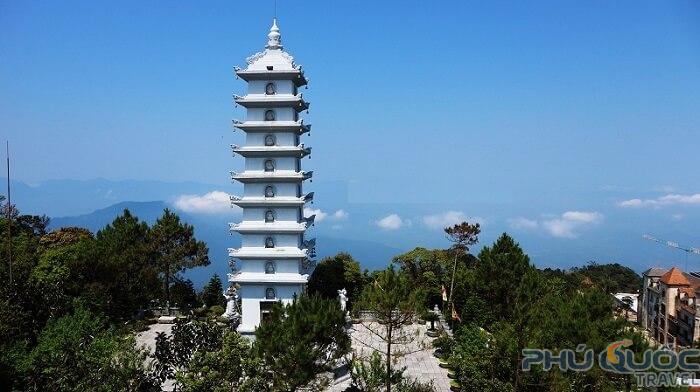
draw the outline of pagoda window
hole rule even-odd
[[[264,117],[265,121],[275,121],[276,116],[274,110],[266,110],[264,114]]]
[[[274,240],[272,237],[266,237],[265,242],[265,248],[273,248],[275,247]]]
[[[275,221],[275,215],[273,210],[266,210],[264,218],[266,223],[270,223]]]
[[[265,197],[274,197],[275,195],[275,190],[274,186],[270,185],[268,185],[265,189],[264,193]]]
[[[275,168],[275,164],[274,160],[270,159],[264,161],[264,171],[267,172],[274,172]]]
[[[270,287],[271,288],[267,288],[265,292],[265,298],[269,300],[273,300],[276,298],[276,294],[275,289]]]
[[[265,146],[274,146],[276,143],[276,138],[274,135],[270,134],[269,134],[265,136],[264,142]]]
[[[268,95],[275,95],[276,93],[276,87],[274,83],[270,82],[269,84],[268,82],[265,88],[265,94]]]
[[[275,272],[275,263],[272,261],[267,261],[265,265],[265,273],[268,274],[274,274]]]
[[[274,67],[271,65],[270,65],[266,67],[268,69],[266,70],[272,71]]]

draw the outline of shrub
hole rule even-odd
[[[215,306],[211,306],[208,311],[209,315],[212,316],[217,317],[222,315],[225,311],[225,310],[222,306],[218,305],[213,305]]]

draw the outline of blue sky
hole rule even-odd
[[[285,47],[303,65],[312,84],[303,92],[312,105],[308,119],[315,127],[306,143],[314,147],[312,158],[303,164],[316,172],[313,187],[334,190],[318,195],[316,207],[329,214],[325,223],[341,237],[370,237],[396,247],[447,245],[437,226],[468,216],[484,221],[486,242],[505,230],[513,233],[542,265],[579,264],[589,259],[614,260],[637,266],[677,262],[676,253],[661,252],[639,240],[644,231],[700,246],[700,171],[700,5],[697,1],[487,2],[405,2],[278,1],[277,13]],[[232,67],[263,47],[273,12],[273,1],[247,2],[0,2],[0,137],[11,141],[15,178],[30,184],[52,179],[125,179],[210,183],[213,191],[238,192],[226,177],[229,170],[242,167],[241,157],[231,158],[227,145],[243,140],[231,131],[230,119],[243,117],[243,111],[232,107],[231,94],[244,92],[244,83],[233,78]],[[332,214],[340,209],[349,214],[331,226]]]

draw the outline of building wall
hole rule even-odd
[[[250,171],[265,172],[265,161],[270,160],[274,163],[275,171],[297,171],[298,163],[298,158],[288,157],[277,157],[269,158],[255,157],[251,157],[246,159],[245,164],[245,170]]]
[[[241,286],[240,293],[242,300],[242,323],[238,328],[243,332],[252,332],[261,321],[260,310],[260,301],[266,301],[265,294],[268,287],[275,288],[277,297],[281,303],[286,304],[291,303],[295,295],[301,295],[303,287],[299,285],[273,285],[275,284],[265,285],[252,284]]]
[[[278,197],[300,197],[298,184],[293,183],[249,183],[245,185],[243,195],[249,197],[265,197],[265,189],[268,185],[272,185],[275,190],[275,195]]]
[[[292,81],[282,80],[266,81],[268,80],[253,80],[248,83],[248,94],[252,95],[253,94],[266,95],[266,88],[267,84],[271,82],[275,85],[277,95],[281,94],[296,95],[296,87]]]
[[[263,259],[259,260],[243,260],[238,262],[239,267],[241,272],[253,272],[257,273],[264,272],[267,261],[272,261],[275,266],[275,274],[284,273],[299,273],[300,267],[300,262],[297,260],[280,259],[276,260],[266,260]]]
[[[242,219],[245,221],[264,221],[266,212],[269,210],[273,210],[275,217],[275,221],[287,221],[298,222],[299,219],[300,209],[296,207],[276,207],[272,208],[256,207],[247,207],[243,210]]]
[[[273,135],[277,146],[298,146],[300,142],[299,136],[293,133],[285,132],[270,132],[266,133],[250,133],[246,134],[246,146],[265,146],[265,137],[268,135]]]
[[[301,236],[298,234],[246,234],[242,236],[242,247],[264,247],[266,238],[271,236],[274,240],[275,244],[275,248],[284,247],[298,247],[300,244]]]
[[[276,121],[296,121],[298,117],[295,109],[293,108],[281,107],[283,108],[249,108],[247,112],[247,121],[265,121],[264,113],[268,110],[273,110],[275,113],[275,117]]]

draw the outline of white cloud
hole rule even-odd
[[[539,220],[525,218],[521,217],[510,219],[508,221],[511,228],[522,230],[533,230],[542,229],[549,234],[555,237],[564,238],[577,238],[580,230],[586,227],[598,224],[603,221],[604,217],[601,213],[597,212],[575,211],[566,211],[560,215]]]
[[[328,214],[319,209],[313,209],[306,207],[304,209],[304,216],[309,217],[313,215],[315,215],[315,223],[318,223],[322,221],[326,218]]]
[[[313,209],[306,207],[304,210],[304,215],[307,216],[316,215],[315,220],[316,223],[320,222],[328,218],[332,220],[338,221],[347,219],[350,216],[347,212],[341,209],[336,211],[333,213],[329,213],[325,212],[320,209]]]
[[[568,221],[586,223],[596,223],[602,221],[603,215],[597,212],[566,211],[568,212],[563,213],[562,216],[563,219]]]
[[[230,202],[229,194],[221,191],[214,191],[201,195],[182,195],[177,197],[173,203],[175,207],[183,211],[191,213],[205,213],[209,214],[230,212],[232,210]]]
[[[341,209],[339,210],[338,210],[333,214],[333,218],[336,220],[344,220],[348,218],[349,217],[349,213]]]
[[[665,204],[677,204],[700,205],[700,193],[690,195],[674,194],[669,194],[662,197],[658,199],[660,203]]]
[[[643,200],[639,199],[629,199],[631,200],[626,200],[619,203],[618,202],[618,206],[626,208],[636,208],[643,207],[645,203],[644,202]]]
[[[447,212],[423,216],[422,221],[429,229],[442,229],[466,221],[483,224],[484,219],[479,217],[469,217],[460,211],[447,211]]]
[[[575,238],[579,235],[578,231],[582,228],[600,223],[603,219],[603,215],[597,212],[566,211],[558,218],[546,220],[542,222],[542,226],[550,235],[561,238]]]
[[[527,230],[533,230],[539,228],[539,222],[536,220],[520,217],[516,218],[510,219],[508,221],[510,227],[514,229]]]
[[[629,208],[640,208],[649,207],[658,208],[671,205],[700,205],[700,193],[687,195],[679,194],[669,194],[653,199],[641,199],[637,198],[623,201],[618,203],[618,207]]]
[[[391,214],[375,222],[377,226],[385,230],[396,230],[401,228],[401,227],[410,225],[410,221],[402,219],[401,217],[396,214]]]

